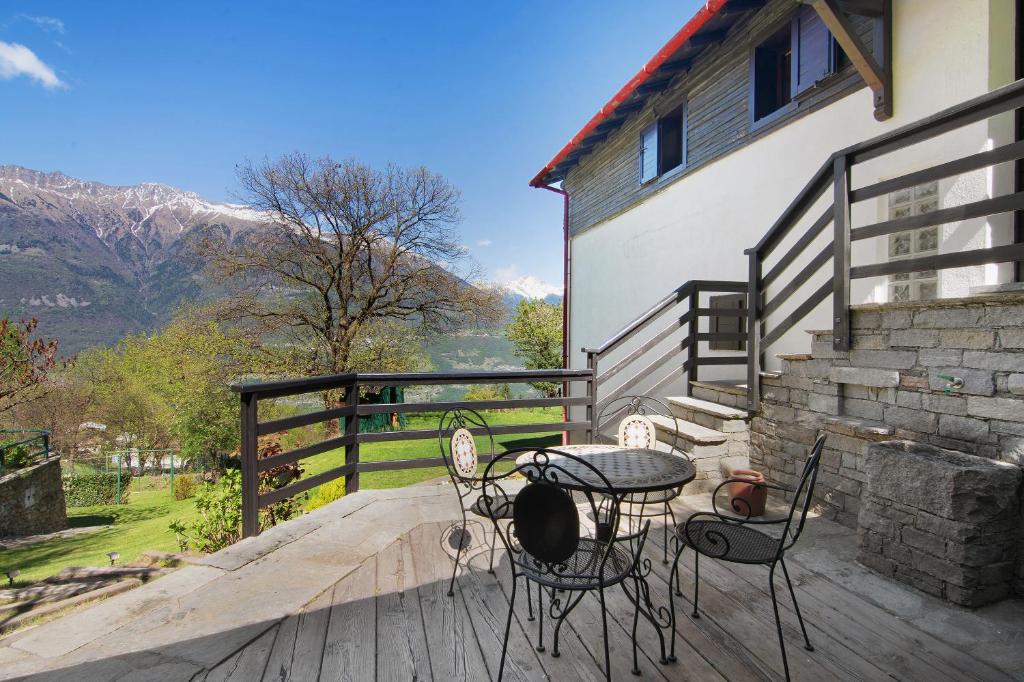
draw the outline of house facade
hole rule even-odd
[[[757,243],[825,160],[837,150],[907,124],[1014,81],[1017,56],[1015,32],[1017,4],[1014,0],[839,2],[803,4],[794,0],[709,2],[532,182],[536,187],[558,183],[567,194],[568,272],[568,367],[586,366],[581,347],[597,345],[687,280],[747,280],[748,264],[743,251]],[[855,242],[851,255],[854,265],[1009,244],[1014,240],[1013,216],[1008,214],[957,221]],[[1012,162],[905,189],[856,205],[851,216],[856,226],[949,208],[1013,190]],[[977,287],[1014,281],[1012,263],[910,273],[856,280],[850,291],[851,304],[968,296]],[[905,149],[899,156],[859,165],[852,182],[856,188],[992,148],[1014,139],[1013,113],[991,120],[974,123],[941,138]],[[819,5],[837,7],[865,50],[890,77],[882,104],[864,74],[859,54],[848,55],[824,21]],[[823,304],[778,342],[773,353],[806,349],[808,328],[829,327],[829,305]],[[701,374],[715,378],[738,374],[734,368],[711,368]],[[829,276],[827,269],[805,283],[808,292]],[[719,352],[705,342],[701,353],[712,356]],[[818,215],[812,208],[803,219],[807,225]],[[765,364],[778,367],[773,354]]]

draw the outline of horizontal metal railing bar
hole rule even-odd
[[[709,317],[713,316],[718,317],[746,317],[748,312],[744,309],[736,308],[714,308],[706,307],[704,308],[696,308],[695,310],[698,316],[703,317]]]
[[[590,422],[550,422],[546,423],[500,425],[490,426],[490,432],[494,435],[503,435],[525,433],[543,433],[578,430],[590,428]],[[421,429],[389,432],[360,432],[357,437],[357,442],[361,444],[413,440],[436,439],[438,435],[438,429]],[[469,429],[473,433],[479,435],[485,435],[488,430],[482,429]]]
[[[824,228],[834,219],[834,205],[829,205],[822,214],[808,229],[805,233],[769,271],[762,279],[762,290],[767,287],[788,268],[791,263],[819,236]]]
[[[587,396],[569,397],[483,400],[458,401],[419,403],[398,403],[360,404],[358,408],[358,415],[363,416],[378,414],[394,414],[436,412],[442,412],[458,409],[486,410],[499,409],[515,409],[539,407],[563,407],[588,404]]]
[[[356,379],[356,372],[314,377],[294,378],[271,381],[234,383],[229,386],[233,391],[243,394],[249,394],[261,399],[287,396],[346,387],[353,385]]]
[[[852,145],[837,153],[837,155],[849,155],[854,165],[926,140],[967,125],[1024,106],[1024,78],[965,102],[955,105],[933,115],[863,142]]]
[[[679,348],[675,347],[671,347],[664,353],[648,364],[642,369],[638,371],[630,378],[624,381],[614,389],[610,391],[610,395],[621,395],[664,365],[665,363],[678,356]]]
[[[804,303],[799,306],[777,326],[773,330],[762,337],[760,348],[765,349],[773,343],[807,315],[819,304],[833,292],[834,282],[830,279],[815,291]]]
[[[851,279],[942,269],[1024,260],[1024,244],[1012,244],[1004,246],[949,253],[888,262],[851,268],[850,273]]]
[[[732,365],[747,364],[747,355],[740,356],[723,356],[701,357],[697,357],[697,366],[709,366]]]
[[[262,472],[283,464],[291,463],[308,457],[352,444],[356,441],[352,434],[336,437],[291,450],[269,457],[257,460],[257,470]]]
[[[747,340],[748,336],[746,333],[730,333],[722,332],[718,333],[712,332],[704,332],[695,334],[698,341],[743,341]]]
[[[258,507],[262,508],[280,501],[342,476],[347,476],[356,472],[357,468],[356,464],[349,463],[307,478],[301,479],[282,488],[258,495]]]
[[[927,213],[890,220],[852,229],[850,233],[851,242],[919,228],[998,214],[1024,209],[1024,191],[956,206]]]
[[[780,242],[813,204],[817,201],[827,188],[831,186],[833,179],[833,168],[834,160],[837,155],[833,154],[822,165],[778,219],[754,247],[745,251],[746,254],[757,253],[762,260],[773,251]]]
[[[601,369],[596,382],[599,386],[616,375],[674,333],[680,330],[679,326],[673,325],[655,336],[633,351],[606,370]],[[692,342],[689,336],[681,340],[675,351],[680,352],[689,348]]]
[[[899,190],[958,175],[966,172],[1017,159],[1024,158],[1024,141],[1020,141],[998,147],[994,149],[978,153],[952,161],[853,190],[850,196],[850,202],[857,202],[883,196]]]
[[[445,460],[441,457],[426,457],[422,458],[411,458],[399,460],[380,460],[360,461],[358,465],[358,472],[362,473],[399,470],[445,466]],[[485,464],[491,461],[495,457],[490,455],[479,455],[478,463]]]
[[[623,327],[620,331],[599,345],[591,348],[585,347],[581,349],[585,353],[593,353],[600,355],[606,353],[620,345],[624,340],[643,328],[668,308],[682,301],[688,297],[693,287],[693,282],[689,281],[674,290],[664,297],[648,310]]]
[[[560,369],[554,370],[473,371],[463,372],[429,373],[358,373],[357,384],[361,386],[398,386],[421,385],[477,384],[504,383],[530,383],[546,381],[557,382],[584,380],[592,377],[592,371],[588,369]]]
[[[319,423],[351,415],[355,410],[350,406],[341,407],[301,414],[299,415],[262,422],[257,425],[257,432],[259,436],[283,431],[311,424]]]
[[[761,314],[764,318],[773,313],[796,291],[806,284],[808,279],[833,257],[833,243],[830,242],[809,262],[793,277],[791,281],[769,300],[763,306]]]

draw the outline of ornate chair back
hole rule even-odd
[[[678,430],[678,419],[667,404],[658,398],[641,395],[626,395],[615,399],[605,405],[598,417],[599,431],[605,426],[610,424],[621,415],[617,429],[617,444],[623,447],[656,449],[659,438],[657,429],[651,417],[658,416],[671,421],[673,428],[671,433],[662,433],[660,440],[668,445],[673,453],[686,456],[679,439]]]
[[[536,576],[596,578],[602,575],[618,529],[619,517],[619,495],[600,471],[585,459],[556,449],[541,448],[534,450],[514,450],[496,454],[483,473],[482,507],[490,501],[511,498],[503,488],[520,475],[528,482],[515,496],[512,520],[503,523],[495,521],[497,532],[514,564]],[[584,490],[589,511],[602,527],[594,541],[597,550],[590,555],[590,560],[582,563],[571,561],[581,544],[580,512],[571,494],[573,490]],[[513,463],[511,470],[500,472],[498,466],[503,463]],[[613,499],[613,504],[599,504],[598,500]],[[525,454],[522,462],[516,460]]]
[[[817,439],[805,464],[800,477],[799,483],[795,491],[784,532],[783,539],[788,535],[789,540],[779,546],[787,548],[793,545],[799,537],[804,527],[807,515],[810,508],[819,468],[820,461],[827,434],[821,434]]]
[[[445,412],[440,419],[438,431],[439,445],[446,468],[453,483],[459,491],[460,486],[473,490],[482,486],[482,479],[478,476],[479,462],[479,454],[473,430],[484,430],[489,446],[488,456],[494,456],[494,437],[482,415],[471,409],[453,409]]]

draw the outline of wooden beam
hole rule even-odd
[[[670,75],[665,77],[653,79],[648,81],[641,85],[635,91],[640,94],[648,94],[661,91],[669,85],[672,79]]]
[[[840,5],[843,10],[849,14],[864,16],[875,18],[883,16],[884,12],[884,4],[883,0],[840,0]]]
[[[891,54],[891,13],[890,0],[883,0],[888,11],[882,21],[885,34],[882,40],[882,49],[885,68],[880,64],[860,39],[845,12],[841,9],[837,0],[812,0],[811,4],[845,52],[848,57],[875,95],[875,119],[884,121],[892,116],[891,94],[892,90]]]
[[[668,61],[664,63],[659,67],[659,71],[667,72],[676,72],[686,70],[692,65],[695,60],[695,57],[687,57]]]
[[[692,47],[698,47],[716,45],[724,41],[727,34],[727,30],[723,29],[722,30],[710,31],[699,33],[691,37],[687,43]]]
[[[728,0],[725,9],[725,13],[740,13],[759,10],[767,4],[767,0]]]

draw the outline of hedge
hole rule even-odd
[[[66,507],[74,507],[111,504],[117,504],[118,478],[118,473],[108,473],[82,474],[78,475],[68,474],[62,476]],[[127,502],[129,485],[132,477],[130,471],[122,471],[120,485],[121,503]]]

